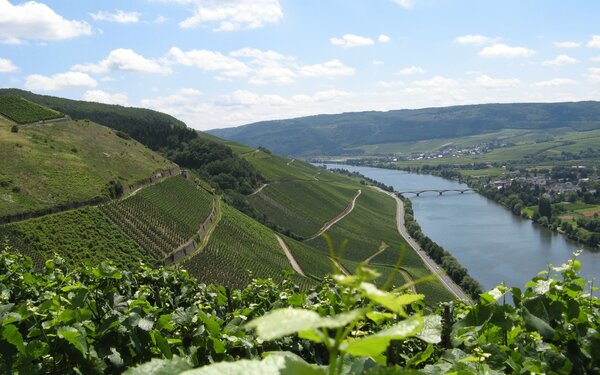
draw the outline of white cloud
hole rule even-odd
[[[0,44],[9,45],[21,45],[26,44],[24,43],[26,42],[21,39],[13,37],[9,37],[9,38],[2,39],[0,40]]]
[[[600,56],[596,56],[596,57],[591,58],[591,61],[596,62],[600,62]]]
[[[347,48],[362,46],[373,45],[374,43],[372,39],[352,34],[345,34],[341,38],[333,37],[328,40],[334,45],[341,46]]]
[[[53,76],[46,76],[38,74],[29,75],[26,79],[25,86],[28,90],[53,91],[71,87],[79,87],[92,88],[96,87],[97,83],[92,77],[85,73],[79,72],[67,72],[51,75]]]
[[[562,78],[555,78],[553,79],[544,81],[540,81],[533,84],[534,87],[554,87],[577,84],[577,81],[573,80],[574,79]]]
[[[589,68],[588,70],[589,74],[586,76],[589,78],[590,82],[597,84],[600,84],[600,68]]]
[[[402,81],[379,81],[377,84],[377,86],[385,88],[395,88],[405,86],[405,83]]]
[[[111,51],[107,57],[96,64],[90,63],[73,65],[72,70],[80,72],[84,72],[98,74],[106,73],[110,71],[143,72],[141,73],[161,73],[165,74],[170,72],[170,68],[157,61],[148,59],[130,49],[119,48]]]
[[[378,42],[383,43],[387,43],[391,41],[391,38],[388,36],[384,34],[380,34],[378,37]]]
[[[556,56],[555,58],[551,60],[547,60],[542,62],[542,65],[547,66],[557,66],[569,64],[575,64],[580,62],[576,59],[567,55],[563,54]]]
[[[473,84],[478,87],[489,88],[507,88],[516,87],[520,85],[521,83],[519,79],[499,79],[493,78],[487,75],[480,75],[474,79]]]
[[[555,42],[553,43],[556,47],[561,48],[578,48],[582,45],[581,44],[580,42],[572,41],[563,41],[559,42]]]
[[[301,103],[310,102],[335,101],[336,101],[353,95],[351,92],[334,89],[329,90],[319,91],[312,95],[301,94],[292,96],[292,100],[296,102],[303,102]]]
[[[445,89],[456,86],[458,83],[456,80],[439,76],[434,76],[433,78],[425,80],[416,81],[412,82],[412,84],[422,88],[440,89]]]
[[[283,17],[283,12],[278,0],[236,0],[214,1],[188,1],[196,4],[194,15],[180,22],[179,26],[183,28],[194,28],[200,25],[209,23],[218,25],[212,31],[232,31],[242,29],[252,29],[262,27],[269,23],[278,23]]]
[[[423,67],[413,66],[409,66],[411,67],[404,68],[397,72],[397,74],[402,75],[412,75],[425,73],[425,69],[421,68]]]
[[[153,21],[153,23],[157,24],[161,24],[167,21],[167,19],[166,17],[162,15],[158,15]]]
[[[341,76],[350,76],[355,74],[355,69],[344,65],[341,61],[337,59],[332,60],[328,61],[321,64],[307,65],[300,67],[300,73],[305,76],[314,77],[324,77],[331,78]]]
[[[251,76],[248,82],[252,84],[262,85],[267,84],[286,84],[293,83],[298,75],[294,72],[293,57],[283,55],[275,51],[269,50],[265,51],[253,48],[246,47],[236,51],[231,52],[229,56],[245,59],[249,59],[248,64],[252,68]]]
[[[56,13],[49,7],[45,4],[34,1],[30,1],[16,5],[11,4],[8,0],[0,0],[0,37],[6,38],[10,40],[21,39],[60,40],[86,35],[90,35],[92,32],[91,26],[86,22],[73,20],[68,20]]]
[[[406,9],[410,9],[414,7],[412,0],[392,0],[393,2]]]
[[[478,34],[470,34],[457,37],[454,40],[456,43],[468,45],[482,45],[495,42],[499,40],[499,38],[493,38]]]
[[[0,73],[6,73],[16,71],[18,68],[10,60],[2,58],[0,58]]]
[[[106,11],[99,11],[95,13],[89,13],[92,18],[96,21],[105,21],[119,23],[123,24],[132,23],[138,23],[141,14],[138,12],[126,12],[121,10],[117,10],[113,13]]]
[[[525,57],[532,56],[536,52],[528,48],[522,47],[515,47],[509,46],[505,44],[498,43],[484,48],[479,52],[479,56],[490,58],[504,58]]]
[[[195,49],[187,51],[183,51],[176,47],[172,47],[167,54],[168,59],[173,63],[187,66],[191,66],[208,71],[217,71],[225,77],[245,77],[250,73],[251,69],[244,63],[234,58],[224,55],[220,52],[205,50],[199,50]]]
[[[86,101],[97,102],[107,104],[116,104],[124,106],[128,106],[128,96],[124,93],[119,93],[111,94],[101,90],[90,90],[85,92],[82,99]]]
[[[215,104],[219,106],[234,107],[244,107],[258,104],[281,105],[289,103],[287,100],[278,95],[260,95],[256,93],[245,90],[237,90],[229,95],[222,95],[217,98]]]
[[[375,65],[384,65],[385,63],[384,61],[380,60],[372,60],[372,64]]]
[[[600,48],[600,35],[594,35],[587,43],[587,47],[592,48]]]

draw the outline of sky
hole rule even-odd
[[[229,0],[34,1],[0,0],[0,87],[14,87],[53,96],[154,109],[171,114],[199,130],[236,126],[259,121],[328,113],[432,107],[478,103],[600,100],[600,1],[578,0]]]

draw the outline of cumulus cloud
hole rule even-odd
[[[183,28],[194,28],[204,24],[209,24],[216,25],[212,31],[232,31],[242,29],[252,29],[262,27],[269,23],[278,23],[283,17],[283,12],[280,4],[278,0],[235,0],[203,1],[197,0],[188,2],[195,3],[194,15],[180,22],[179,26]]]
[[[423,67],[415,66],[409,66],[411,67],[404,68],[397,72],[397,74],[402,75],[412,75],[425,73],[425,69],[421,68]]]
[[[113,13],[106,11],[99,11],[95,13],[89,13],[92,18],[96,21],[105,21],[119,23],[123,24],[132,23],[138,23],[141,15],[139,12],[126,12],[121,10],[117,10]]]
[[[20,39],[57,40],[67,39],[85,35],[90,35],[92,32],[91,26],[86,22],[73,20],[68,20],[56,13],[49,7],[45,4],[34,1],[29,1],[21,4],[13,5],[7,0],[0,0],[0,37],[14,41]]]
[[[172,63],[188,66],[192,66],[207,71],[217,71],[225,77],[244,77],[249,74],[250,68],[244,63],[236,59],[215,51],[193,49],[188,51],[184,51],[176,47],[172,47],[168,52],[167,57]]]
[[[357,35],[351,34],[344,34],[341,38],[333,37],[328,40],[334,45],[341,46],[347,48],[362,46],[373,45],[374,41],[369,38]]]
[[[582,45],[581,44],[580,42],[572,41],[563,41],[559,42],[555,42],[553,43],[556,47],[561,48],[578,48]]]
[[[473,84],[478,87],[487,88],[505,88],[516,87],[520,85],[521,83],[519,79],[499,79],[493,78],[487,75],[480,75],[474,79]]]
[[[130,49],[119,48],[111,51],[107,57],[96,64],[92,63],[80,64],[74,65],[72,68],[73,71],[97,74],[102,74],[111,71],[139,72],[144,73],[170,73],[170,68],[159,62],[154,60],[148,59]]]
[[[454,40],[456,43],[468,45],[482,45],[494,42],[500,38],[493,38],[486,36],[478,34],[469,34],[457,37]]]
[[[372,64],[375,65],[384,65],[385,63],[384,61],[380,60],[372,60]]]
[[[377,86],[385,88],[395,88],[405,86],[405,83],[402,81],[379,81],[377,84]]]
[[[421,88],[440,89],[446,89],[458,85],[458,81],[448,78],[440,76],[434,76],[433,78],[425,80],[416,81],[412,82],[412,84]]]
[[[346,91],[334,89],[319,91],[312,95],[302,94],[292,96],[292,100],[296,102],[311,102],[332,101],[336,101],[340,99],[352,96],[352,93]]]
[[[112,94],[101,90],[89,90],[84,93],[82,99],[86,101],[97,102],[108,104],[116,104],[124,106],[128,106],[128,96],[124,93],[116,93]]]
[[[522,47],[515,47],[504,44],[498,43],[484,48],[479,52],[480,56],[488,58],[506,58],[525,57],[533,56],[536,52],[528,48]]]
[[[600,56],[596,56],[596,57],[591,58],[591,61],[596,62],[600,62]]]
[[[387,43],[391,41],[391,38],[388,36],[384,34],[380,34],[378,37],[378,42],[383,43]]]
[[[2,58],[0,58],[0,73],[6,73],[15,71],[18,69],[16,65],[13,64],[11,60]]]
[[[38,74],[29,75],[26,79],[25,86],[28,90],[53,91],[61,90],[65,88],[76,87],[92,88],[96,87],[97,83],[92,77],[85,73],[79,72],[68,72],[51,75],[53,76],[46,76]]]
[[[9,45],[21,45],[26,44],[24,43],[26,42],[21,39],[13,37],[9,37],[9,38],[0,39],[0,44]]]
[[[554,78],[554,79],[542,81],[537,82],[532,85],[535,87],[554,87],[577,84],[577,81],[567,78]]]
[[[355,69],[344,65],[339,59],[334,59],[320,64],[308,65],[302,66],[300,69],[300,73],[305,76],[312,77],[321,77],[332,78],[340,76],[351,76],[355,74]]]
[[[580,62],[576,59],[567,55],[563,54],[556,56],[555,58],[551,60],[547,60],[542,62],[542,65],[547,66],[557,66],[569,64],[575,64]]]
[[[219,106],[236,107],[241,107],[253,105],[260,103],[271,105],[282,105],[288,103],[287,100],[278,95],[262,95],[246,90],[236,90],[231,95],[220,95],[214,103]]]
[[[592,48],[600,48],[600,35],[594,35],[587,43],[587,47]]]
[[[412,0],[392,0],[393,2],[406,9],[410,9],[414,7]]]

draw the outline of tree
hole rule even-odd
[[[552,207],[549,200],[543,197],[539,199],[538,207],[538,211],[540,215],[541,216],[545,216],[548,220],[551,219],[552,215]]]
[[[18,133],[18,127],[17,125],[13,125],[11,128],[11,132],[14,133]]]

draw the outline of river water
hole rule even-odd
[[[412,194],[405,195],[411,200],[416,219],[425,234],[452,254],[485,289],[490,289],[504,281],[507,285],[521,287],[540,271],[548,269],[548,264],[559,265],[567,261],[575,250],[583,247],[563,236],[552,232],[515,215],[500,205],[474,192],[463,193],[453,192],[444,193],[441,197],[437,192],[429,192],[417,197]],[[466,185],[434,176],[415,174],[402,171],[344,165],[327,164],[327,168],[341,168],[357,172],[388,185],[393,186],[396,191],[427,189],[445,189],[468,188]],[[582,274],[587,280],[600,276],[600,252],[584,249],[579,258],[583,262]],[[600,280],[594,280],[596,286]]]

